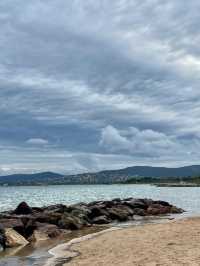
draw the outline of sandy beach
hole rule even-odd
[[[200,266],[200,218],[189,218],[187,219],[177,220],[162,224],[151,224],[122,229],[105,233],[93,238],[71,246],[70,249],[77,252],[78,256],[74,258],[69,262],[64,265],[66,266],[107,266],[111,265],[124,266],[165,266],[174,265],[172,266],[180,265],[189,266],[187,265]]]

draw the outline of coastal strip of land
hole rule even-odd
[[[137,226],[109,232],[100,235],[72,245],[67,252],[70,252],[70,249],[78,255],[62,265],[67,266],[86,266],[90,265],[95,266],[110,266],[114,265],[123,266],[186,266],[200,266],[200,217],[196,218],[190,218],[172,221],[162,224],[150,224],[141,226]]]

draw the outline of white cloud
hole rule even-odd
[[[31,138],[26,141],[27,144],[38,145],[44,145],[49,143],[48,140],[40,138]]]
[[[131,127],[127,130],[121,132],[109,124],[108,126],[102,129],[101,138],[99,144],[109,151],[115,152],[119,152],[128,153],[132,155],[139,155],[143,157],[159,157],[157,156],[172,154],[176,151],[177,155],[181,150],[182,147],[170,137],[162,133],[147,129],[145,130],[139,130],[135,127]]]

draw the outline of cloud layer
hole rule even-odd
[[[198,11],[200,7],[199,1],[195,0],[184,3],[180,0],[175,1],[147,0],[85,1],[75,0],[71,1],[61,0],[53,2],[49,0],[43,2],[38,0],[30,1],[7,0],[0,3],[0,21],[1,25],[0,46],[0,157],[0,169],[4,172],[51,170],[66,172],[90,171],[108,168],[117,168],[130,165],[142,164],[174,166],[199,163],[200,117],[200,92],[199,88],[200,70],[200,32],[198,26],[200,22]]]

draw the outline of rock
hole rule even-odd
[[[58,213],[63,213],[68,210],[66,209],[69,208],[65,205],[61,204],[57,204],[55,205],[51,205],[42,209],[44,209],[44,211]]]
[[[29,220],[25,222],[24,220],[25,230],[25,237],[28,238],[31,236],[36,229],[37,228],[37,224],[35,218],[30,218]]]
[[[0,245],[4,251],[5,247],[6,249],[6,243],[5,230],[1,224],[0,226]]]
[[[95,206],[91,208],[90,209],[90,214],[87,216],[91,219],[92,219],[99,216],[109,216],[109,215],[108,211],[99,206]]]
[[[92,222],[94,224],[107,224],[111,222],[110,218],[109,220],[105,215],[103,216],[99,216],[93,219]]]
[[[184,212],[184,210],[180,208],[175,207],[177,206],[172,206],[170,209],[170,213],[173,214],[180,214]]]
[[[5,231],[6,243],[6,247],[12,248],[13,247],[24,246],[28,244],[29,242],[21,235],[13,229],[11,228],[6,228]]]
[[[58,226],[63,229],[75,230],[80,229],[83,227],[83,223],[82,222],[79,218],[66,213],[64,213],[61,219],[58,223]]]
[[[123,204],[128,206],[133,209],[137,208],[146,210],[148,207],[147,203],[144,202],[144,201],[136,199],[132,199],[128,201],[123,201]]]
[[[29,239],[31,241],[35,241],[33,242],[48,240],[48,239],[57,237],[71,232],[72,231],[63,230],[58,228],[56,225],[48,224],[37,223],[37,229],[35,230],[34,231],[32,235]]]
[[[20,234],[24,235],[24,225],[21,219],[16,219],[17,218],[13,219],[0,219],[0,225],[4,228],[12,228]]]
[[[26,202],[21,202],[15,210],[14,213],[15,214],[21,215],[22,214],[30,214],[32,213],[32,209],[30,208]]]
[[[147,214],[146,210],[138,208],[135,208],[134,211],[134,215],[142,216],[146,216]]]
[[[113,207],[109,209],[107,209],[108,213],[109,213],[109,217],[111,220],[126,221],[130,219],[131,214],[124,208],[122,207],[124,206],[116,206],[118,207]]]
[[[74,209],[70,214],[73,216],[77,217],[81,220],[82,224],[86,226],[90,225],[90,221],[91,222],[89,218],[90,212],[85,211],[80,209]]]
[[[170,213],[171,207],[169,206],[164,206],[157,203],[155,205],[155,203],[151,205],[150,205],[147,210],[147,214],[152,215],[161,215],[165,214]]]
[[[151,206],[149,208],[148,206],[147,213],[149,215],[159,215],[160,214],[160,210],[157,208],[155,208]]]
[[[153,202],[155,204],[159,204],[163,206],[167,206],[171,207],[172,205],[165,201],[158,200]]]
[[[58,225],[58,223],[61,218],[63,214],[61,213],[44,211],[43,213],[39,213],[34,216],[36,221],[40,222],[41,223],[48,223]]]

